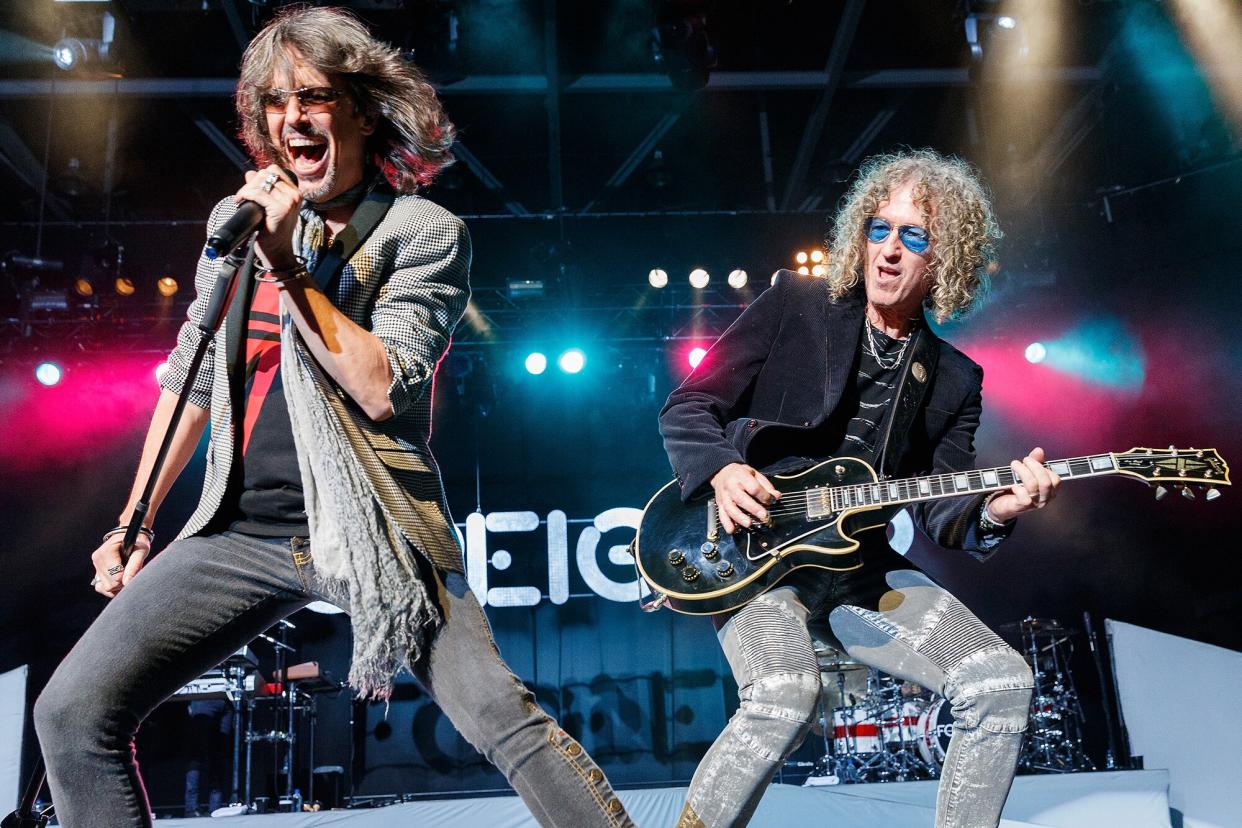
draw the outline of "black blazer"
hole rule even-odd
[[[670,395],[660,415],[660,430],[684,500],[703,492],[716,472],[729,463],[744,462],[764,469],[784,455],[797,455],[797,435],[819,427],[840,402],[856,361],[864,306],[861,293],[833,303],[826,281],[781,270],[775,285],[762,293],[712,347],[695,371]],[[939,357],[921,408],[912,425],[903,452],[892,466],[903,476],[974,469],[973,435],[980,422],[983,369],[928,329],[923,330]],[[946,548],[965,549],[982,558],[1010,529],[983,533],[978,520],[985,494],[918,503],[913,508],[914,521],[933,541]]]

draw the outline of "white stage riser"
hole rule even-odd
[[[1132,828],[1171,828],[1168,801],[1168,774],[1163,771],[1126,771],[1017,778],[1006,806],[1001,828],[1100,828],[1105,825]],[[767,792],[751,825],[755,828],[786,828],[791,825],[828,825],[855,828],[925,828],[933,823],[936,787],[935,781],[808,788],[774,784]],[[538,828],[537,824],[516,796],[468,799],[432,800],[367,810],[233,817],[208,823],[201,820],[160,820],[158,824],[167,828],[200,828],[208,824],[241,828],[382,828],[417,825],[421,828]],[[675,823],[684,801],[685,787],[624,791],[619,794],[636,823],[645,828],[664,828]]]

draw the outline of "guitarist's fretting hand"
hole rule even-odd
[[[762,522],[768,518],[765,506],[780,498],[780,493],[767,478],[749,465],[733,463],[722,468],[710,481],[714,491],[722,525],[727,533],[732,534],[738,527],[749,527],[755,520]]]
[[[1008,522],[1023,512],[1043,508],[1055,497],[1057,489],[1061,482],[1059,476],[1044,466],[1045,453],[1041,447],[1035,447],[1024,459],[1011,461],[1011,467],[1022,482],[1006,492],[994,496],[985,507],[993,520],[1000,523]]]

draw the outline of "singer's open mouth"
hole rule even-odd
[[[286,148],[293,171],[298,177],[311,177],[318,172],[326,158],[328,150],[327,143],[313,138],[295,137],[286,141]]]

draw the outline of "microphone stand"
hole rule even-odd
[[[1107,735],[1106,767],[1109,771],[1117,769],[1119,756],[1115,739],[1115,727],[1112,714],[1109,689],[1107,685],[1100,651],[1097,647],[1096,637],[1090,613],[1084,610],[1083,619],[1088,641],[1097,672],[1097,676],[1101,692],[1101,705],[1103,710]]]
[[[148,512],[155,487],[205,355],[226,314],[236,289],[238,272],[253,260],[253,233],[249,238],[226,256],[221,262],[202,321],[198,324],[199,340],[189,365],[187,377],[177,400],[154,462],[132,514],[123,539],[122,560],[128,560]],[[35,813],[34,805],[46,778],[46,766],[41,753],[17,809],[0,821],[0,828],[46,828],[51,809]]]

